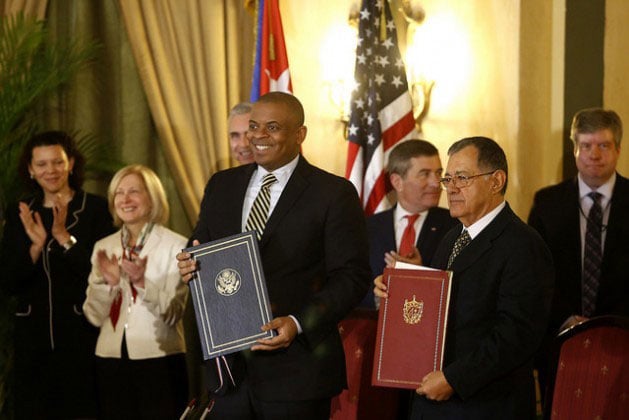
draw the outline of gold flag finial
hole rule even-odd
[[[244,9],[253,14],[256,12],[256,0],[244,0]]]
[[[269,36],[268,43],[268,48],[269,60],[274,61],[275,59],[275,45],[272,24],[273,20],[272,15],[272,8],[265,5],[265,7],[268,11],[268,32]]]
[[[380,41],[382,42],[386,41],[386,28],[387,30],[386,24],[386,20],[385,7],[383,6],[381,11],[380,22]]]

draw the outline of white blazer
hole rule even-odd
[[[180,277],[175,255],[186,246],[186,238],[160,225],[155,224],[140,254],[141,258],[148,257],[145,273],[145,289],[136,288],[138,293],[134,304],[129,281],[123,272],[118,286],[111,288],[105,281],[98,267],[96,254],[100,250],[105,250],[108,256],[116,255],[120,261],[122,257],[121,232],[119,231],[96,242],[91,258],[92,270],[89,276],[83,311],[89,321],[100,329],[95,354],[100,357],[121,358],[121,346],[124,330],[129,359],[147,359],[185,352],[182,321],[187,293],[187,287]],[[115,330],[109,316],[110,308],[115,296],[121,288],[123,298],[118,321]]]

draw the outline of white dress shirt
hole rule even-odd
[[[405,217],[413,214],[402,207],[400,203],[398,203],[395,208],[394,213],[394,225],[395,235],[396,251],[399,250],[403,234],[408,224],[408,219]],[[422,227],[426,219],[429,210],[424,211],[419,213],[419,217],[414,221],[415,236],[413,244],[416,244]]]

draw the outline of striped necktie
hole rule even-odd
[[[263,177],[260,190],[254,201],[246,222],[245,231],[256,230],[258,240],[260,241],[269,215],[270,201],[270,186],[278,180],[271,172]]]
[[[596,300],[601,274],[602,250],[601,233],[602,235],[602,210],[600,202],[601,194],[597,192],[592,192],[587,195],[594,201],[587,218],[584,253],[582,287],[582,310],[584,316],[589,317],[593,315],[596,307]]]

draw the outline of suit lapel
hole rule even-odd
[[[397,250],[396,242],[395,237],[395,227],[394,212],[395,206],[393,208],[385,211],[385,218],[383,224],[379,226],[380,230],[378,237],[382,238],[383,244],[384,249],[391,250]]]
[[[266,224],[262,238],[260,242],[261,247],[265,245],[268,239],[277,228],[281,222],[302,194],[309,184],[307,180],[308,175],[311,171],[311,165],[300,155],[298,163],[293,173],[281,194],[277,203]]]
[[[456,258],[451,268],[455,271],[461,271],[466,269],[472,265],[490,249],[493,241],[497,237],[502,233],[507,225],[513,219],[514,215],[507,202],[505,207],[485,229],[464,248]]]
[[[238,168],[242,168],[234,179],[231,189],[233,193],[232,197],[234,197],[224,204],[231,207],[230,211],[227,214],[229,215],[224,222],[229,231],[238,232],[242,232],[243,219],[242,221],[243,215],[242,216],[244,201],[250,181],[257,166],[256,164],[249,164]]]
[[[568,211],[565,215],[565,222],[568,227],[560,229],[563,231],[570,232],[571,237],[568,242],[570,245],[570,252],[572,256],[571,261],[581,261],[581,239],[580,214],[581,210],[579,198],[579,190],[577,178],[575,177],[569,184],[564,196],[561,201],[565,203],[572,203],[570,206],[575,210]],[[579,278],[581,277],[581,263],[576,268]],[[560,202],[560,205],[565,205]]]
[[[420,243],[424,249],[424,247],[435,248],[437,244],[432,243],[434,242],[435,235],[438,231],[439,227],[435,226],[435,212],[430,208],[427,214],[426,219],[423,224],[416,244],[417,248],[420,249]]]
[[[625,224],[625,220],[627,216],[625,212],[629,207],[629,182],[618,174],[616,174],[616,181],[614,187],[611,203],[609,218],[607,224],[608,228],[606,233],[604,250],[609,250],[621,241],[623,240],[620,236],[621,229],[618,229]],[[609,254],[604,251],[603,260],[605,265],[605,256]]]

